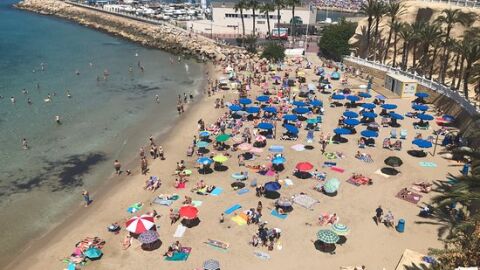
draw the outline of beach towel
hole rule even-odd
[[[336,162],[330,162],[326,161],[328,162],[324,162],[323,167],[329,167],[336,166]]]
[[[286,219],[288,216],[288,214],[283,214],[277,213],[279,212],[275,209],[274,208],[271,212],[271,215],[278,218],[282,219]]]
[[[237,191],[237,193],[238,195],[242,195],[250,191],[248,188],[243,188]]]
[[[177,227],[177,228],[173,236],[173,237],[178,238],[184,237],[183,236],[184,234],[187,228],[188,227],[186,227],[181,224],[180,223]]]
[[[152,203],[160,205],[169,206],[170,206],[174,203],[173,202],[172,200],[165,200],[157,197],[157,198],[154,199]]]
[[[329,168],[333,171],[334,171],[342,173],[345,171],[343,168],[337,166],[333,166]]]
[[[374,173],[382,176],[386,178],[389,178],[390,176],[381,172],[381,169],[378,169],[378,170],[374,172]]]
[[[215,189],[209,194],[215,196],[216,196],[220,195],[223,191],[224,190],[220,187],[215,187]]]
[[[372,158],[370,157],[372,156],[367,155],[364,155],[360,156],[360,158],[357,158],[360,160],[367,163],[372,163],[374,162]]]
[[[262,251],[254,251],[254,256],[255,256],[260,259],[267,260],[271,258],[269,254]]]
[[[184,189],[186,187],[186,183],[182,182],[184,183],[179,183],[179,185],[175,188],[180,189]]]
[[[229,243],[218,240],[212,239],[208,239],[208,240],[204,242],[206,244],[210,246],[225,250],[227,250],[229,247]]]
[[[237,225],[242,226],[247,224],[247,221],[241,216],[240,215],[236,215],[231,218],[231,220],[237,224]]]
[[[420,200],[422,197],[423,196],[419,194],[411,191],[406,191],[402,190],[398,192],[396,196],[398,198],[414,204],[417,204]]]
[[[141,210],[143,205],[140,203],[135,203],[131,205],[127,210],[128,213],[134,213],[140,210]]]
[[[191,252],[192,248],[188,247],[183,247],[180,252],[174,252],[174,253],[172,257],[167,257],[166,255],[165,260],[168,261],[186,261],[188,258]]]
[[[319,202],[319,201],[307,195],[303,195],[302,194],[294,196],[294,200],[293,198],[294,203],[298,204],[305,208],[309,209]]]
[[[237,204],[236,204],[232,206],[226,210],[225,211],[224,213],[228,215],[241,208],[241,205]]]
[[[437,164],[433,162],[419,162],[419,165],[423,167],[425,167],[436,168],[437,166]]]
[[[290,179],[285,179],[284,182],[286,186],[293,186],[294,184],[292,180]]]
[[[337,157],[336,153],[332,152],[325,152],[324,155],[327,159],[331,160],[332,159],[336,159]]]
[[[193,202],[192,200],[192,205],[196,207],[200,207],[203,203],[202,201],[194,200]]]

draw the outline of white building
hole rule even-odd
[[[187,28],[197,33],[221,35],[238,35],[242,34],[242,24],[240,15],[240,11],[236,12],[234,8],[234,3],[212,3],[212,20],[191,21],[187,22]],[[315,25],[317,10],[314,6],[310,7],[306,6],[307,7],[295,7],[295,17],[297,17],[297,29],[308,24],[311,26]],[[255,11],[256,23],[255,28],[257,33],[261,35],[266,35],[268,31],[267,18],[257,10]],[[251,9],[243,11],[244,22],[246,35],[251,34],[253,29],[253,14]],[[290,8],[280,10],[280,25],[289,24],[292,18],[291,8]],[[269,13],[270,23],[271,30],[277,26],[277,11]]]

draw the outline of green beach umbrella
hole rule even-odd
[[[308,118],[306,122],[309,124],[314,124],[318,123],[318,120],[315,118],[310,118],[309,120]]]
[[[324,243],[329,244],[334,244],[338,242],[339,238],[339,237],[336,233],[331,230],[326,229],[324,230],[320,230],[317,232],[317,236],[318,240]]]
[[[218,155],[214,157],[213,158],[213,159],[215,162],[222,163],[227,161],[229,159],[226,156],[222,155]]]
[[[216,138],[216,141],[219,142],[224,142],[230,139],[231,136],[228,134],[220,134],[222,135],[218,135]]]
[[[337,191],[340,185],[340,181],[338,179],[334,178],[331,179],[327,181],[326,182],[323,187],[325,192],[328,193],[333,193]]]
[[[338,224],[333,224],[330,229],[338,235],[342,235],[343,236],[348,235],[348,234],[350,230],[347,226],[343,224],[337,223]]]
[[[188,169],[186,169],[181,172],[186,175],[191,175],[192,173],[192,171]]]

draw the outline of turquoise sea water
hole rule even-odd
[[[187,59],[170,65],[170,59],[176,57],[158,50],[148,49],[135,44],[58,19],[22,11],[11,8],[12,0],[0,1],[0,96],[0,159],[0,222],[2,241],[0,248],[0,268],[30,239],[55,224],[61,223],[64,211],[71,206],[80,204],[82,199],[80,194],[83,187],[92,191],[111,174],[113,161],[118,158],[124,163],[136,155],[139,148],[147,142],[150,135],[158,135],[172,125],[176,117],[176,101],[178,94],[189,93],[197,94],[203,79],[203,66]],[[31,149],[22,150],[22,138],[26,138]],[[154,101],[155,94],[160,96],[160,105]],[[105,70],[110,74],[106,80],[102,77]],[[60,125],[54,121],[57,114],[61,119]],[[138,66],[138,62],[146,69],[143,73]],[[51,102],[44,102],[50,94]],[[10,97],[15,97],[15,104],[11,102]],[[72,95],[69,99],[67,91]]]

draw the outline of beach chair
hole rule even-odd
[[[397,131],[395,128],[391,130],[390,133],[390,138],[395,139],[397,138]]]
[[[403,129],[400,131],[400,139],[406,139],[408,133],[407,130]]]
[[[397,140],[394,145],[394,150],[401,151],[402,147],[402,141],[398,140]]]
[[[385,138],[383,142],[383,148],[386,149],[390,149],[390,138]]]
[[[388,127],[389,125],[389,119],[387,118],[382,118],[381,123],[382,127]]]
[[[314,140],[314,134],[313,132],[309,132],[307,133],[307,137],[306,139],[307,143],[312,143]]]

